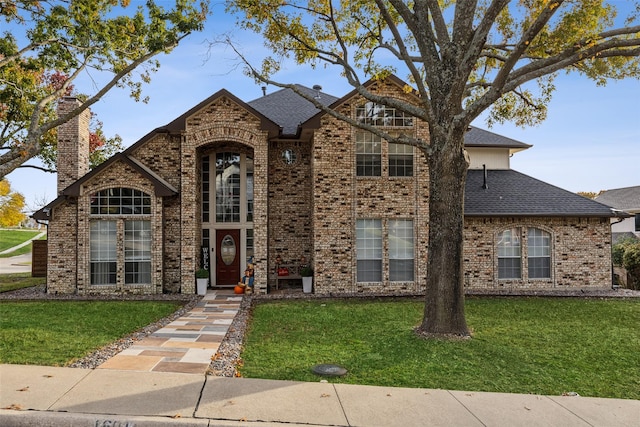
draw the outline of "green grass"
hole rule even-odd
[[[640,399],[640,300],[551,299],[543,298],[471,298],[466,301],[467,320],[473,331],[473,339],[458,342],[419,339],[412,330],[421,320],[424,303],[417,301],[342,301],[270,302],[257,305],[246,337],[241,372],[244,377],[310,381],[319,381],[309,368],[319,363],[336,363],[348,369],[349,373],[344,377],[330,380],[334,382],[390,386],[557,395],[573,391],[585,396]]]
[[[129,301],[38,301],[28,302],[0,301],[0,363],[19,364],[32,364],[52,366],[65,366],[104,346],[172,313],[180,307],[181,302]]]
[[[44,284],[46,281],[46,277],[31,277],[31,273],[13,273],[9,274],[0,274],[0,293]]]
[[[0,252],[20,244],[38,235],[42,231],[34,230],[16,230],[2,229],[0,232]]]

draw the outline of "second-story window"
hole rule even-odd
[[[356,118],[360,123],[379,127],[413,127],[413,117],[399,110],[384,105],[371,102],[367,102],[362,106],[356,108]]]
[[[405,144],[389,143],[388,150],[389,148],[389,176],[398,177],[409,177],[413,176],[413,147]]]
[[[356,134],[356,168],[357,176],[381,176],[382,156],[382,152],[381,148],[382,144],[380,137],[369,132],[363,131],[358,131]]]

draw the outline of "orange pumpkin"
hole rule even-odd
[[[234,288],[234,293],[237,294],[244,294],[245,290],[243,286],[238,286],[237,284]]]

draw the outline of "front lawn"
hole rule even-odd
[[[18,230],[2,229],[0,232],[0,252],[10,248],[18,245],[36,236],[41,233],[41,231],[35,230]]]
[[[175,312],[183,303],[174,301],[62,301],[0,301],[0,363],[15,364],[30,364],[54,366],[65,366],[110,343]]]
[[[46,277],[32,277],[30,273],[12,273],[10,274],[0,274],[0,293],[6,292],[23,288],[32,287],[32,286],[41,285],[46,283]]]
[[[247,333],[240,371],[244,377],[308,381],[319,381],[310,369],[316,364],[335,363],[345,367],[350,372],[344,377],[329,380],[333,382],[389,386],[556,395],[573,392],[586,396],[632,399],[640,398],[640,300],[553,299],[549,298],[468,298],[466,304],[467,320],[473,331],[473,339],[454,342],[419,339],[412,330],[421,321],[424,304],[416,300],[377,301],[343,300],[264,302],[256,306]]]

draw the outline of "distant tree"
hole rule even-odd
[[[411,1],[389,0],[339,2],[328,0],[308,2],[229,0],[229,9],[239,15],[239,26],[258,32],[264,37],[266,47],[274,53],[257,66],[236,50],[245,63],[248,74],[265,83],[293,90],[330,115],[394,143],[408,144],[420,150],[427,159],[429,170],[429,238],[425,311],[418,333],[429,336],[469,335],[464,313],[464,280],[463,273],[464,189],[468,166],[463,137],[472,122],[487,110],[489,124],[510,120],[521,126],[537,124],[546,118],[548,104],[555,89],[554,78],[562,71],[579,73],[602,85],[610,79],[640,78],[640,21],[637,15],[640,5],[635,1],[611,2],[600,0],[415,0]],[[385,105],[429,123],[430,139],[424,140],[365,124],[351,116],[324,106],[312,97],[301,92],[290,82],[277,81],[273,76],[281,67],[284,58],[313,66],[337,66],[340,75],[368,102]],[[398,74],[412,85],[407,90],[416,93],[416,103],[406,102],[403,98],[372,93],[365,87],[363,78],[381,79],[390,73]],[[617,6],[625,6],[630,13],[616,21]]]
[[[13,227],[18,225],[27,218],[23,212],[25,201],[23,195],[19,193],[11,191],[11,187],[9,181],[6,179],[0,179],[0,227]]]
[[[594,199],[600,195],[605,191],[603,190],[601,190],[597,192],[587,191],[581,191],[577,192],[577,194],[590,199]]]
[[[0,179],[20,166],[26,161],[39,155],[44,147],[51,147],[55,138],[54,129],[91,106],[115,86],[128,87],[134,100],[141,100],[142,83],[149,83],[152,74],[159,66],[158,60],[151,60],[160,53],[169,53],[189,32],[202,30],[208,11],[208,0],[175,0],[172,10],[160,5],[166,1],[147,0],[144,6],[130,7],[130,0],[55,0],[46,2],[30,0],[2,0],[0,4],[0,19],[9,24],[9,29],[0,38]],[[96,90],[86,96],[80,106],[62,117],[56,117],[54,103],[68,92],[74,81],[82,75],[87,75],[96,82]],[[45,153],[44,160],[52,157]],[[106,75],[106,83],[100,83]]]

